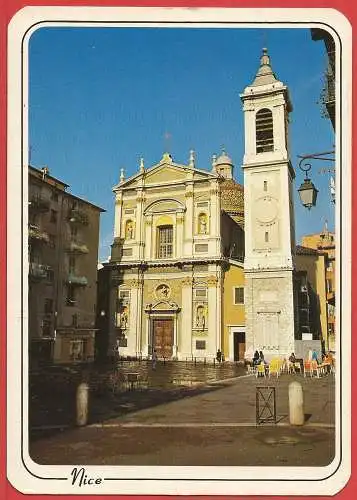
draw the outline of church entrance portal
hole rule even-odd
[[[245,347],[245,333],[243,332],[234,332],[234,361],[244,361]]]
[[[173,319],[166,319],[159,318],[157,319],[153,319],[153,347],[156,351],[158,357],[163,357],[168,358],[172,357],[173,353],[174,327],[174,323]]]

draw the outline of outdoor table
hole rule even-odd
[[[139,373],[137,372],[130,372],[132,373],[127,373],[127,380],[130,390],[133,390],[135,385],[137,385],[139,380]]]

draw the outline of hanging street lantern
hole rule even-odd
[[[298,191],[302,205],[310,210],[316,203],[318,191],[309,177],[308,173],[311,169],[311,163],[303,163],[307,160],[314,160],[334,162],[335,160],[335,150],[330,151],[308,154],[302,155],[298,155],[298,158],[300,158],[299,167],[305,174],[305,178]],[[335,204],[335,186],[334,177],[331,177],[330,183],[331,201]],[[335,171],[334,167],[327,169],[321,169],[320,173],[333,172]]]
[[[311,164],[306,163],[303,167],[301,164],[302,160],[299,165],[299,168],[305,172],[305,178],[303,182],[298,190],[300,198],[302,205],[310,210],[312,206],[316,206],[316,202],[318,191],[315,186],[311,180],[308,176],[308,172],[311,168]]]

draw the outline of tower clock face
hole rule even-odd
[[[272,222],[276,219],[278,212],[278,208],[277,201],[273,198],[269,196],[259,197],[255,202],[255,208],[256,218],[260,223],[267,224]]]

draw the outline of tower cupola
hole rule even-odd
[[[270,63],[270,59],[267,48],[262,48],[262,55],[260,61],[260,66],[258,70],[255,78],[251,86],[254,87],[271,84],[278,82],[278,81],[273,71]]]
[[[233,179],[233,173],[234,165],[232,159],[229,157],[224,149],[222,149],[222,152],[220,156],[218,156],[215,162],[215,167],[216,173],[226,178],[227,179]]]

